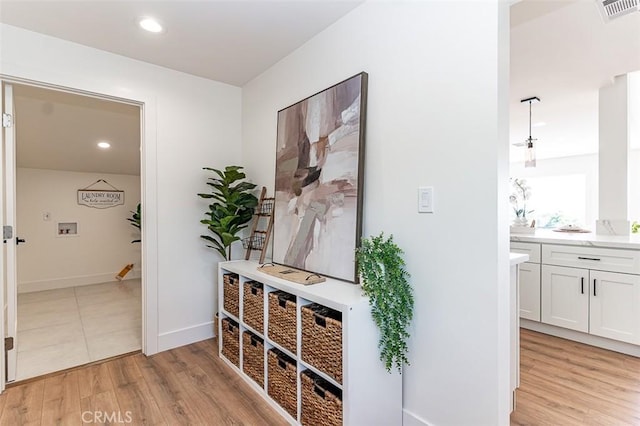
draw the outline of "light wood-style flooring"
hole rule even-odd
[[[35,379],[9,387],[0,397],[0,425],[72,425],[95,424],[174,425],[285,425],[283,419],[217,356],[215,340],[208,340],[147,357],[139,353]],[[511,418],[511,425],[561,426],[584,425],[640,425],[640,359],[523,329],[521,333],[521,386],[517,393],[517,407]]]
[[[139,353],[47,376],[9,387],[0,397],[0,425],[76,425],[99,424],[168,425],[282,425],[286,424],[279,415],[218,357],[215,340],[208,340],[147,357]]]
[[[521,328],[521,383],[517,393],[517,403],[515,412],[511,416],[511,425],[561,426],[608,425],[615,426],[640,425],[640,359],[630,356],[527,330]]]

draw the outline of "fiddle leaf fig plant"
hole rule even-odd
[[[231,244],[241,239],[237,235],[242,229],[246,228],[248,223],[251,219],[258,202],[257,197],[250,192],[257,186],[244,180],[247,177],[240,166],[228,166],[223,170],[206,167],[202,169],[213,172],[216,176],[208,179],[207,183],[211,188],[211,193],[198,193],[199,198],[211,199],[212,203],[208,206],[209,210],[205,212],[206,218],[200,221],[206,225],[212,235],[201,235],[201,237],[208,242],[207,247],[212,248],[219,252],[226,261],[231,259]]]
[[[411,287],[408,282],[409,275],[404,268],[405,264],[402,258],[403,251],[393,242],[393,235],[385,238],[383,233],[376,237],[362,238],[360,247],[355,251],[364,294],[368,296],[373,319],[380,331],[379,349],[381,359],[389,373],[394,365],[400,373],[403,363],[409,364],[407,356],[408,352],[407,340],[410,336],[408,329],[413,317],[414,300]]]
[[[136,212],[132,211],[129,213],[132,213],[131,217],[127,218],[127,219],[131,224],[132,226],[136,228],[140,231],[141,229],[141,205],[139,202],[137,205]],[[131,241],[131,243],[141,242],[140,238],[135,240]]]

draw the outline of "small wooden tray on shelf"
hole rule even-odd
[[[267,274],[290,281],[305,285],[320,283],[326,281],[326,278],[316,274],[306,271],[302,271],[281,265],[269,264],[265,264],[258,267],[258,270]]]

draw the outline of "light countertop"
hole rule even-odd
[[[640,234],[632,234],[628,236],[600,235],[594,233],[581,233],[557,232],[546,229],[536,229],[535,234],[519,234],[513,233],[509,235],[512,242],[528,242],[554,244],[615,248],[633,249],[640,250]]]
[[[515,253],[511,252],[510,255],[510,265],[512,266],[525,262],[529,260],[529,255],[525,254]]]

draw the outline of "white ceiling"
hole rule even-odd
[[[22,1],[0,0],[0,22],[16,26],[191,74],[239,86],[254,78],[361,3],[362,1],[299,0],[295,1],[253,0],[231,1]],[[140,173],[139,109],[131,106],[42,89],[16,87],[17,166],[59,170],[127,174],[135,175]],[[137,17],[154,16],[166,26],[165,34],[146,33],[137,27]],[[96,143],[104,138],[113,144],[108,151],[97,150]]]
[[[258,75],[358,5],[363,1],[297,0],[195,1],[22,1],[0,0],[0,22],[17,26],[192,74],[240,86]],[[640,69],[640,13],[631,14],[605,24],[593,0],[525,0],[512,5],[511,12],[510,142],[522,142],[528,135],[528,105],[520,103],[520,99],[537,95],[543,102],[533,105],[533,122],[547,125],[532,128],[533,137],[538,139],[538,158],[547,158],[598,152],[598,89],[611,82],[614,76]],[[20,120],[39,123],[20,128],[19,159],[25,167],[58,168],[47,160],[58,158],[58,163],[70,167],[66,160],[77,157],[79,164],[89,164],[89,158],[96,155],[94,145],[97,139],[109,137],[120,147],[102,155],[94,171],[135,174],[140,170],[128,163],[139,148],[139,127],[132,122],[135,108],[100,102],[91,106],[84,100],[72,101],[70,95],[59,97],[26,88],[17,103],[26,113]],[[136,27],[136,18],[144,15],[155,16],[166,25],[167,33],[159,35],[144,33]],[[63,117],[66,113],[80,117],[78,126],[60,126],[74,117]],[[512,147],[512,160],[517,161],[523,156],[523,148]],[[68,143],[71,151],[63,155],[51,151]],[[123,120],[121,124],[99,125],[119,117]],[[109,133],[130,128],[133,134]],[[123,157],[115,157],[121,150]]]
[[[1,0],[1,22],[191,74],[238,86],[244,85],[360,4],[363,0],[275,0],[153,1],[71,1]],[[143,31],[137,25],[137,18],[150,15],[162,22],[167,30],[164,34],[154,34]]]
[[[15,125],[17,145],[17,167],[72,171],[140,175],[140,107],[46,89],[15,85],[14,89]],[[104,150],[97,147],[99,141],[109,141],[111,148]]]
[[[528,104],[519,103],[521,99],[537,95],[542,101],[532,106],[533,125],[543,122],[547,125],[532,128],[532,136],[537,139],[537,158],[547,158],[594,153],[598,152],[598,89],[612,83],[614,76],[640,70],[640,13],[636,12],[606,23],[602,20],[595,1],[590,0],[570,1],[535,1],[529,0],[512,5],[510,104],[510,143],[523,142],[528,136]],[[524,156],[524,148],[511,147],[511,161],[521,161]],[[640,141],[632,141],[632,147],[640,148]]]

